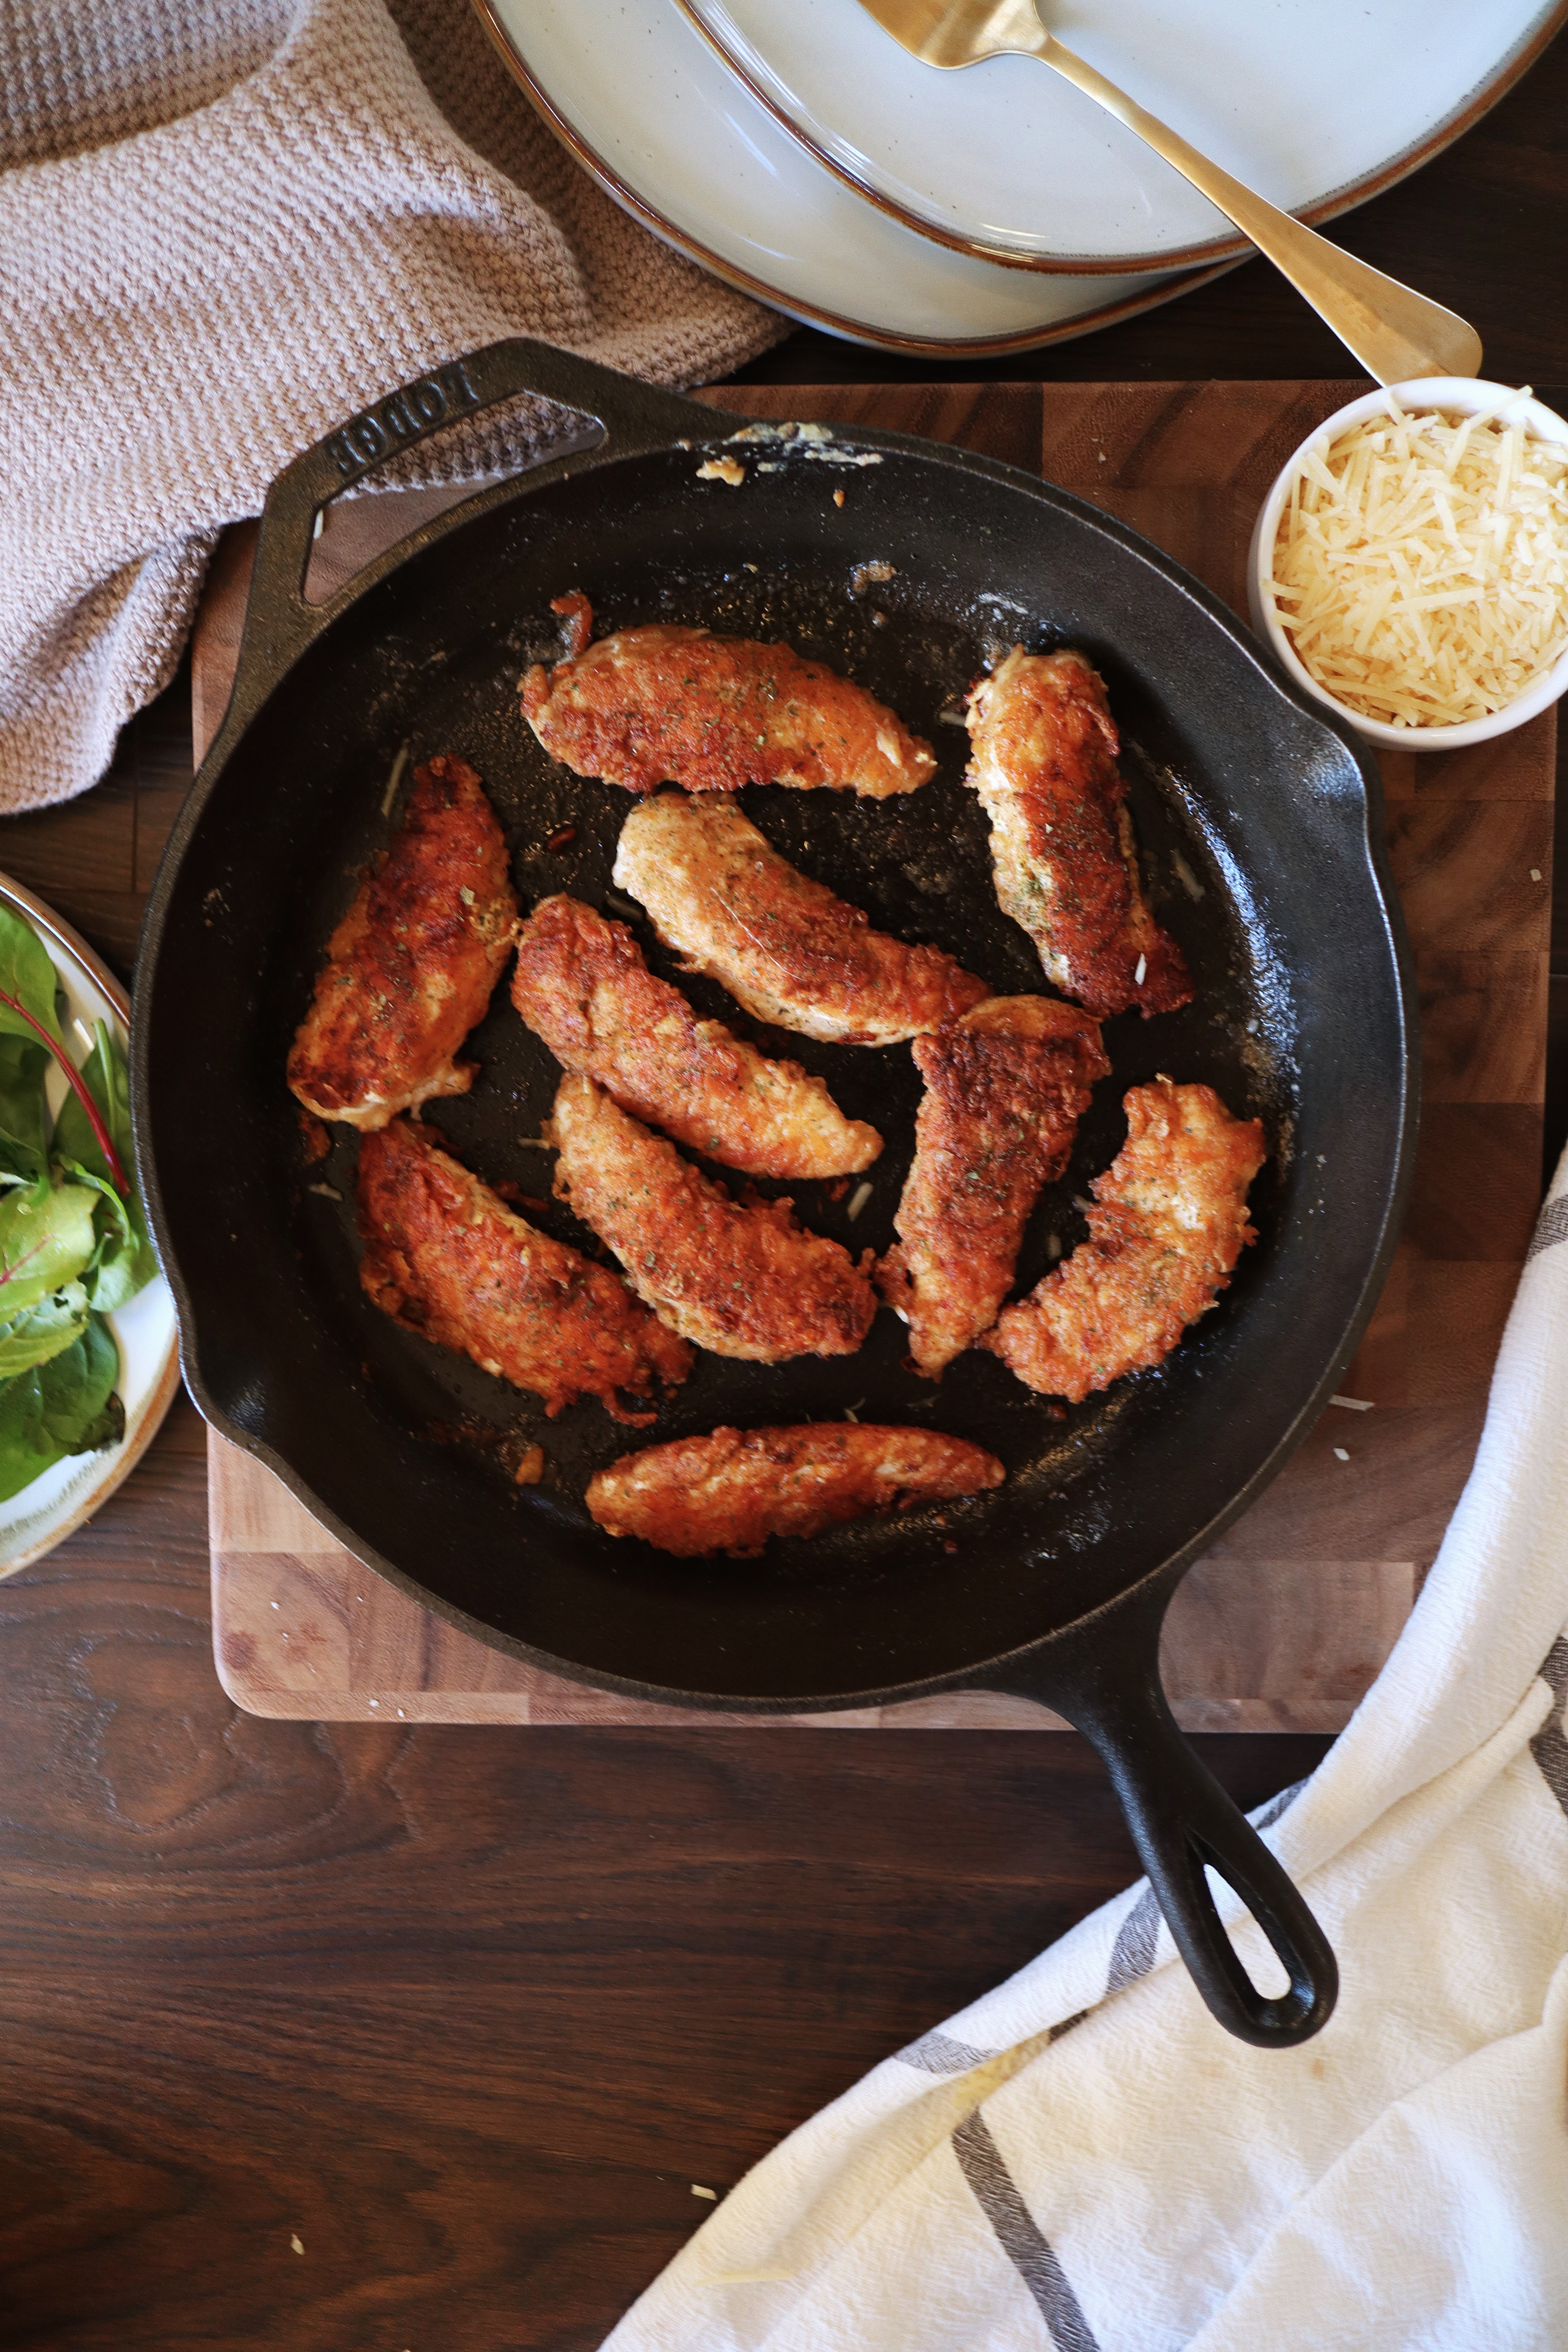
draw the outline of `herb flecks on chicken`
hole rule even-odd
[[[456,1058],[464,1039],[484,1014],[515,936],[518,909],[503,836],[476,772],[460,760],[442,755],[417,769],[402,826],[331,937],[326,962],[288,1060],[288,1084],[308,1112],[371,1131],[432,1097],[468,1091],[477,1066]]]
[[[935,754],[892,711],[861,687],[783,645],[718,635],[701,628],[659,624],[629,628],[576,650],[589,609],[579,591],[554,607],[570,612],[574,650],[552,669],[535,664],[525,675],[521,688],[522,710],[544,751],[576,772],[647,793],[669,782],[694,792],[733,792],[752,782],[842,789],[878,798],[915,790],[935,773]]]
[[[680,1383],[691,1369],[691,1349],[647,1311],[612,1272],[535,1228],[445,1150],[432,1128],[401,1118],[363,1139],[359,1156],[358,1223],[364,1247],[360,1280],[368,1297],[400,1324],[437,1344],[467,1355],[485,1371],[542,1397],[550,1416],[584,1396],[597,1397],[615,1419],[639,1427],[656,1416],[627,1410],[616,1392],[646,1399],[657,1385]]]
[[[559,1150],[555,1191],[615,1253],[638,1295],[681,1336],[720,1355],[772,1363],[804,1354],[844,1355],[859,1349],[874,1315],[877,1302],[868,1273],[839,1244],[797,1225],[787,1199],[739,1202],[618,1106],[590,1077],[568,1076],[557,1092],[552,1125]]]
[[[1129,1372],[1160,1364],[1225,1288],[1243,1249],[1257,1237],[1247,1217],[1247,1193],[1267,1154],[1261,1121],[1235,1119],[1212,1087],[1160,1078],[1127,1092],[1128,1141],[1106,1172],[1093,1181],[1089,1237],[1021,1303],[1006,1308],[984,1342],[1030,1389],[1077,1402]]]
[[[645,905],[661,939],[683,957],[687,969],[714,977],[754,1017],[820,1040],[881,1046],[932,1031],[991,994],[987,985],[932,945],[911,945],[872,928],[866,914],[788,864],[729,798],[699,799],[668,792],[635,808],[622,828],[614,874],[616,884]]]
[[[717,1021],[700,1019],[681,991],[650,972],[629,928],[563,894],[542,899],[521,929],[511,991],[514,1008],[568,1070],[591,1076],[632,1115],[695,1150],[750,1176],[825,1179],[862,1172],[879,1154],[882,1139],[873,1127],[843,1117],[824,1082],[794,1062],[768,1059]]]
[[[979,795],[991,823],[991,849],[999,904],[1034,940],[1048,980],[1101,1020],[1133,1007],[1147,1014],[1173,1010],[1190,1001],[1194,989],[1179,948],[1155,919],[1144,897],[1126,784],[1118,764],[1119,739],[1102,681],[1082,654],[1070,650],[1038,656],[1016,646],[993,673],[975,683],[967,700],[973,755],[966,780]]]
[[[1075,1008],[1039,996],[993,998],[933,1034],[915,1040],[912,1051],[927,1088],[917,1116],[915,1153],[895,1220],[900,1240],[877,1269],[882,1294],[909,1324],[910,1355],[921,1370],[934,1377],[991,1327],[1010,1288],[1025,1226],[1043,1185],[1061,1176],[1095,1081],[1110,1072],[1096,1022]]]
[[[996,1486],[1006,1475],[999,1459],[968,1441],[924,1429],[825,1422],[743,1431],[728,1427],[625,1455],[593,1478],[585,1498],[594,1519],[615,1537],[637,1536],[665,1551],[689,1558],[721,1551],[741,1559],[760,1554],[770,1536],[811,1538],[832,1525],[888,1509],[906,1510]]]

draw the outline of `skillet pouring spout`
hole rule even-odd
[[[746,421],[531,341],[513,340],[451,361],[384,395],[290,465],[268,496],[232,702],[171,836],[146,912],[132,1028],[136,1157],[194,1397],[216,1429],[258,1457],[361,1562],[473,1636],[552,1674],[658,1704],[764,1717],[835,1711],[998,1685],[1045,1702],[1079,1727],[1103,1757],[1179,1951],[1222,2025],[1259,2047],[1288,2047],[1320,2029],[1334,2002],[1334,1961],[1300,1895],[1180,1737],[1158,1682],[1159,1620],[1176,1582],[1280,1470],[1340,1384],[1383,1286],[1408,1187],[1417,1113],[1415,990],[1386,852],[1379,772],[1350,728],[1297,695],[1220,600],[1150,541],[1058,486],[978,452],[854,424]],[[560,1412],[395,1321],[361,1287],[357,1137],[342,1126],[312,1159],[294,1118],[284,1066],[334,930],[397,826],[398,778],[445,754],[482,778],[525,907],[559,892],[637,925],[612,881],[628,793],[552,761],[519,709],[519,678],[561,654],[559,599],[580,589],[605,634],[658,623],[778,644],[850,677],[934,747],[936,773],[895,802],[751,785],[745,811],[778,854],[889,933],[937,949],[1000,995],[1042,992],[1037,950],[998,905],[984,812],[964,778],[968,738],[943,719],[1010,646],[1080,648],[1103,675],[1122,740],[1129,803],[1162,908],[1197,986],[1192,1005],[1105,1024],[1111,1069],[1026,1239],[1020,1282],[1040,1279],[1125,1136],[1124,1091],[1169,1072],[1205,1082],[1263,1128],[1269,1153],[1247,1202],[1256,1234],[1224,1295],[1163,1365],[1057,1411],[978,1350],[931,1391],[886,1310],[855,1355],[767,1363],[703,1355],[661,1412],[657,1439],[840,1418],[938,1428],[998,1456],[1005,1480],[950,1507],[868,1518],[741,1562],[679,1559],[595,1527],[582,1498],[626,1436],[591,1400]],[[319,511],[439,425],[526,394],[576,420],[533,472],[481,485],[314,604],[304,584]],[[427,1106],[452,1157],[492,1186],[521,1186],[559,1242],[585,1245],[540,1155],[562,1070],[500,988],[465,1046],[479,1072],[469,1091]],[[790,1040],[846,1113],[885,1139],[862,1212],[802,1188],[799,1220],[852,1252],[889,1250],[921,1092],[910,1052]],[[1208,1892],[1211,1870],[1248,1906],[1291,1980],[1277,1999],[1251,1982]],[[718,983],[680,970],[646,925],[638,950],[710,1019],[729,1018]],[[502,1467],[502,1444],[542,1454],[547,1475],[521,1488]]]

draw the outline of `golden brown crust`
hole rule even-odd
[[[554,1189],[617,1255],[633,1286],[666,1324],[698,1344],[721,1355],[771,1362],[806,1353],[827,1356],[852,1353],[862,1344],[877,1306],[868,1275],[839,1245],[796,1225],[787,1198],[742,1205],[626,1112],[589,1077],[568,1075],[556,1095],[552,1124],[560,1153]]]
[[[572,613],[573,652],[551,671],[535,664],[521,681],[522,709],[544,750],[575,772],[645,793],[672,781],[693,792],[735,792],[749,782],[845,789],[877,798],[917,789],[935,772],[935,755],[887,706],[822,664],[803,659],[786,646],[715,635],[704,629],[658,624],[619,632],[575,653],[587,601],[574,591],[552,608]]]
[[[771,1535],[809,1538],[833,1524],[893,1507],[905,1508],[994,1487],[1005,1477],[1002,1462],[975,1444],[931,1430],[827,1423],[740,1431],[730,1427],[625,1455],[593,1478],[585,1495],[591,1516],[613,1536],[637,1536],[664,1550],[689,1558],[723,1550],[740,1559],[757,1555]]]
[[[358,1220],[364,1246],[360,1282],[374,1302],[405,1327],[468,1357],[489,1372],[542,1398],[550,1416],[584,1395],[597,1396],[616,1420],[637,1426],[655,1417],[628,1412],[616,1400],[617,1390],[645,1397],[657,1382],[678,1384],[691,1370],[691,1350],[643,1307],[613,1274],[531,1226],[509,1210],[491,1190],[442,1150],[434,1129],[401,1118],[364,1139],[359,1153]]]
[[[1031,656],[1016,646],[996,670],[972,688],[967,709],[973,755],[967,780],[979,793],[992,823],[992,852],[999,902],[1034,940],[1048,979],[1101,1019],[1135,1006],[1146,1015],[1189,1003],[1194,991],[1180,949],[1155,920],[1143,896],[1124,780],[1117,764],[1119,739],[1101,679],[1079,652]]]
[[[900,1242],[879,1265],[878,1280],[885,1297],[909,1324],[910,1353],[920,1370],[933,1377],[991,1327],[1011,1286],[1025,1226],[1042,1185],[1061,1175],[1095,1081],[1109,1072],[1096,1022],[1074,1008],[1040,997],[994,998],[934,1034],[916,1040],[912,1051],[927,1087],[917,1117],[916,1150],[895,1220]]]
[[[511,992],[514,1007],[567,1069],[590,1076],[635,1117],[695,1149],[750,1175],[821,1179],[862,1171],[882,1150],[877,1129],[842,1116],[824,1082],[793,1063],[767,1059],[717,1022],[700,1020],[681,992],[650,973],[630,929],[564,895],[542,899],[521,929]]]
[[[1005,1309],[984,1342],[1030,1388],[1077,1402],[1130,1371],[1159,1364],[1226,1286],[1243,1247],[1257,1238],[1245,1213],[1247,1190],[1267,1155],[1261,1121],[1235,1119],[1212,1087],[1162,1078],[1127,1093],[1128,1141],[1109,1170],[1094,1182],[1089,1238],[1022,1303]]]
[[[465,1092],[476,1066],[453,1059],[464,1038],[482,1017],[510,949],[518,915],[503,836],[476,772],[459,759],[441,756],[418,768],[401,829],[332,934],[310,1009],[297,1034],[288,1064],[288,1083],[301,1105],[318,1116],[372,1130],[431,1097]]]
[[[622,828],[613,878],[647,908],[663,940],[683,955],[688,968],[714,977],[754,1016],[817,1039],[883,1045],[932,1031],[990,995],[985,984],[936,948],[910,945],[871,928],[865,913],[789,866],[729,798],[695,800],[669,792],[636,807]]]

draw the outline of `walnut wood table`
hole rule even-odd
[[[238,1712],[216,1683],[210,1643],[204,1430],[182,1404],[141,1466],[90,1527],[0,1595],[0,2302],[8,2352],[586,2352],[706,2210],[691,2183],[724,2189],[780,2136],[879,2057],[1010,1970],[1128,1878],[1136,1865],[1100,1769],[1074,1736],[511,1727],[267,1722]],[[1429,169],[1337,226],[1342,242],[1475,319],[1493,373],[1564,406],[1568,373],[1558,133],[1568,101],[1568,48],[1559,42],[1493,114]],[[0,824],[0,860],[128,971],[142,899],[189,775],[188,689],[183,681],[127,730],[111,779],[72,807]],[[992,373],[1067,381],[1340,377],[1343,354],[1263,265],[1252,265],[1168,310]],[[898,382],[941,373],[797,335],[747,373],[753,383]],[[1206,1759],[1248,1804],[1301,1773],[1323,1750],[1321,1738],[1205,1738]],[[1546,1094],[1549,1136],[1568,1129],[1562,1010]],[[1554,1003],[1568,1008],[1568,926],[1558,912]]]

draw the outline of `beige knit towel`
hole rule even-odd
[[[528,332],[665,383],[686,384],[719,374],[776,340],[783,323],[667,250],[605,199],[542,128],[459,0],[0,0],[0,811],[37,806],[80,793],[109,766],[120,726],[173,675],[217,530],[260,508],[270,478],[336,421],[443,360],[508,334]],[[469,442],[461,474],[525,455],[525,421]]]

